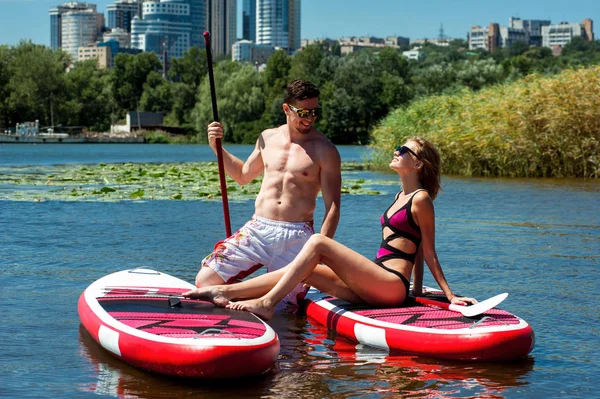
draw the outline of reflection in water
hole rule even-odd
[[[384,351],[354,343],[342,337],[337,337],[315,322],[300,316],[279,315],[271,324],[281,339],[281,350],[277,368],[266,375],[249,379],[217,381],[185,380],[155,375],[130,366],[111,356],[92,339],[81,325],[80,330],[80,353],[91,362],[95,381],[80,389],[119,398],[183,398],[188,397],[227,398],[253,397],[274,398],[382,397],[391,396],[434,398],[472,397],[481,398],[504,398],[503,392],[509,387],[520,387],[528,385],[527,375],[533,370],[534,360],[530,357],[514,363],[470,363],[436,360],[406,355],[391,355]]]

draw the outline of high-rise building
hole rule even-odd
[[[207,27],[206,23],[207,19],[207,0],[189,0],[190,6],[190,15],[192,28],[191,39],[191,46],[195,46],[200,48],[204,48],[204,44],[203,33]]]
[[[50,25],[51,49],[56,50],[61,48],[71,54],[76,61],[78,56],[78,47],[85,46],[95,41],[103,25],[103,14],[96,14],[96,5],[82,2],[71,1],[50,9],[49,13],[51,22]]]
[[[247,40],[254,42],[256,41],[256,0],[243,0],[242,19],[242,39]]]
[[[236,0],[206,0],[207,10],[207,27],[211,33],[211,47],[212,51],[215,56],[222,55],[227,55],[231,54],[232,45],[237,39],[237,9]]]
[[[301,37],[300,22],[301,0],[257,0],[256,11],[256,43],[259,44],[283,48],[291,52],[296,50],[301,47]]]
[[[192,29],[190,0],[155,0],[153,1],[144,1],[142,7],[142,18],[135,16],[132,22],[131,46],[146,52],[154,52],[165,65],[164,53],[169,58],[179,58],[191,47]]]
[[[114,0],[116,1],[112,4],[107,5],[107,27],[111,29],[119,28],[131,33],[131,23],[134,17],[141,13],[142,0]]]

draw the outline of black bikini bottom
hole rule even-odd
[[[410,288],[410,283],[406,278],[406,277],[397,271],[390,268],[384,265],[382,261],[375,260],[374,263],[375,263],[382,268],[387,271],[399,277],[403,283],[406,289],[406,298],[408,298],[408,296]]]

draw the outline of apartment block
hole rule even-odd
[[[83,47],[79,47],[77,61],[84,61],[92,59],[97,59],[98,67],[102,69],[107,69],[113,67],[113,61],[111,48],[107,46],[98,46],[98,44],[91,44]]]
[[[545,47],[552,48],[555,53],[560,53],[561,49],[575,37],[579,37],[585,40],[594,41],[593,28],[593,21],[590,19],[586,19],[580,23],[574,23],[562,22],[560,23],[542,27],[542,45]]]
[[[494,22],[487,27],[473,26],[468,33],[469,50],[484,49],[488,51],[493,51],[498,48],[505,48],[510,47],[519,41],[525,43],[530,46],[541,46],[553,48],[556,54],[556,48],[561,48],[574,37],[581,37],[587,40],[593,40],[593,20],[587,19],[579,23],[570,23],[564,22],[552,25],[550,20],[522,20],[519,18],[510,17],[509,22],[509,26],[500,26]]]
[[[233,44],[232,49],[232,60],[239,62],[249,62],[258,65],[266,64],[267,60],[279,49],[272,46],[266,45],[260,45],[248,40],[240,40]]]
[[[71,1],[50,9],[50,25],[51,47],[53,50],[62,49],[70,54],[75,61],[78,57],[78,48],[95,42],[97,39],[104,25],[104,15],[96,12],[97,9],[95,4]]]

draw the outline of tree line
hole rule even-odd
[[[409,60],[402,55],[402,49],[386,48],[369,48],[346,55],[341,55],[339,45],[330,47],[324,42],[311,45],[291,56],[279,50],[269,58],[263,71],[258,71],[254,65],[219,58],[214,67],[219,113],[225,127],[227,143],[254,143],[262,129],[286,122],[281,107],[285,86],[293,79],[308,79],[320,88],[323,114],[316,124],[335,144],[365,144],[371,142],[371,130],[390,112],[432,95],[459,93],[465,89],[476,92],[488,86],[515,81],[530,74],[554,75],[565,69],[600,64],[600,42],[575,38],[565,46],[561,56],[553,56],[550,49],[526,46],[523,42],[491,53],[482,50],[468,51],[466,41],[457,40],[444,47],[426,43],[422,47],[419,61]],[[71,63],[67,53],[24,41],[15,46],[0,46],[0,128],[14,127],[19,122],[39,120],[41,126],[85,126],[91,131],[108,131],[111,124],[123,121],[127,111],[143,111],[162,112],[165,116],[165,125],[179,127],[186,131],[189,141],[203,142],[205,127],[212,119],[205,51],[192,47],[181,58],[171,60],[166,77],[162,75],[162,66],[155,53],[117,54],[114,60],[114,67],[108,70],[98,68],[95,60]]]

